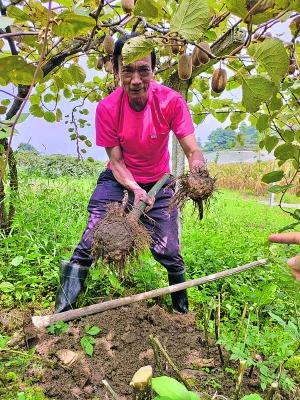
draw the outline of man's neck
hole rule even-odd
[[[145,108],[147,103],[147,99],[146,99],[142,101],[138,101],[130,102],[129,100],[129,104],[130,106],[133,110],[138,112],[143,110]]]

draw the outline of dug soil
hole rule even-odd
[[[230,399],[234,390],[236,379],[230,374],[223,372],[220,363],[219,353],[215,344],[211,342],[207,346],[203,334],[196,327],[194,314],[183,315],[175,313],[171,313],[157,305],[149,307],[146,303],[137,303],[132,305],[90,316],[72,323],[68,331],[58,336],[42,333],[36,348],[37,353],[44,359],[51,360],[52,366],[44,367],[43,371],[35,371],[33,367],[27,371],[28,378],[39,375],[39,384],[43,389],[47,397],[59,400],[86,399],[110,399],[101,380],[107,380],[121,400],[127,400],[132,399],[132,391],[129,384],[134,373],[141,367],[147,365],[152,365],[155,376],[161,375],[149,340],[149,335],[155,335],[168,352],[171,358],[200,395],[208,392],[211,396],[216,392]],[[80,340],[85,334],[86,326],[97,326],[103,330],[95,337],[94,354],[90,357],[84,353],[80,344]],[[259,392],[259,383],[253,374],[252,379],[246,378],[242,391],[244,393]],[[75,361],[71,364],[64,364],[59,357],[60,350],[69,350],[76,353]],[[171,367],[166,363],[164,358],[159,356],[159,365],[164,369],[163,374],[176,377]],[[237,366],[230,364],[231,368],[237,369]],[[223,358],[228,356],[223,350]]]

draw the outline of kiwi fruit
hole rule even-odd
[[[121,6],[125,13],[131,13],[133,11],[134,7],[134,2],[135,4],[134,0],[121,0]]]
[[[208,55],[202,50],[198,48],[198,58],[201,64],[206,64],[209,60],[210,59]],[[201,43],[197,44],[206,50],[210,52],[211,52],[211,50],[209,44],[206,42],[199,42]]]
[[[214,92],[219,93],[223,92],[226,86],[227,82],[227,73],[225,69],[221,68],[216,68],[212,76],[211,87]]]
[[[201,63],[198,56],[199,50],[199,48],[195,46],[192,53],[192,65],[195,67],[197,67],[201,65]]]
[[[106,54],[111,56],[113,53],[115,45],[114,40],[111,35],[106,35],[103,42],[103,47],[104,51]]]
[[[191,56],[186,54],[182,54],[179,59],[178,64],[178,74],[180,79],[182,80],[186,80],[190,79],[192,72],[192,58]]]
[[[107,60],[104,64],[104,68],[107,73],[113,73],[113,65],[111,61],[112,60]]]
[[[99,56],[97,61],[97,65],[96,68],[100,70],[103,68],[104,62],[103,57],[101,56]]]

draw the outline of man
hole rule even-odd
[[[169,162],[168,140],[170,131],[175,133],[188,160],[190,171],[196,171],[204,168],[205,162],[201,151],[197,145],[192,120],[185,101],[177,92],[153,81],[156,58],[154,50],[150,55],[128,65],[123,65],[122,48],[129,36],[119,39],[116,43],[113,57],[114,71],[120,86],[112,93],[98,104],[96,115],[96,144],[105,148],[110,160],[106,170],[100,174],[97,185],[88,205],[89,217],[86,229],[69,263],[62,265],[61,282],[56,301],[56,313],[70,309],[75,302],[81,290],[89,268],[93,261],[90,252],[91,247],[90,232],[98,221],[104,217],[106,204],[116,201],[120,202],[124,195],[124,189],[128,190],[130,200],[135,205],[141,200],[147,203],[147,218],[142,217],[142,222],[151,232],[153,242],[151,249],[154,258],[166,268],[170,285],[185,282],[185,267],[180,252],[178,232],[178,209],[168,211],[169,202],[174,193],[174,189],[167,187],[169,182],[158,193],[155,200],[146,194],[162,176],[170,171]],[[188,313],[188,302],[186,290],[172,294],[173,309],[183,313]]]
[[[269,236],[269,241],[276,243],[295,244],[296,244],[300,245],[300,232],[291,232],[287,233],[283,233],[273,234]],[[294,276],[295,276],[296,280],[300,281],[300,254],[297,255],[288,260],[288,265],[291,269]]]

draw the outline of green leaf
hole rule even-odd
[[[264,141],[264,146],[268,152],[269,153],[275,148],[279,141],[279,138],[273,135],[269,135],[271,136],[267,136]]]
[[[78,15],[74,13],[69,12],[65,12],[59,18],[57,23],[53,25],[53,31],[55,35],[70,39],[81,35],[87,34],[95,25],[95,21],[89,16]]]
[[[93,344],[92,344],[90,339],[93,339],[87,336],[85,336],[81,338],[80,342],[81,346],[86,354],[90,356],[94,355],[93,354],[94,349],[93,348]]]
[[[197,41],[201,39],[204,33],[207,29],[210,21],[210,11],[207,0],[182,0],[177,10],[171,19],[170,24],[170,31],[179,33],[180,35],[188,41]]]
[[[146,37],[142,35],[140,36],[134,37],[126,41],[123,47],[122,51],[122,55],[124,63],[125,64],[129,64],[135,61],[143,58],[150,54],[153,49],[155,46],[156,42],[154,39],[146,38]]]
[[[273,171],[264,175],[263,174],[262,181],[265,183],[271,183],[279,181],[284,177],[284,172],[281,170],[276,170],[278,171]]]
[[[6,113],[7,107],[1,105],[0,108],[0,113],[1,115]]]
[[[69,330],[69,325],[63,321],[59,321],[55,323],[50,325],[47,329],[47,332],[54,335],[59,335],[62,333],[67,332],[68,328]]]
[[[52,101],[53,101],[54,98],[52,94],[50,93],[49,93],[45,95],[44,98],[44,102],[48,103]]]
[[[172,378],[165,376],[160,376],[162,377],[157,377],[152,379],[152,387],[157,394],[167,397],[173,400],[189,400],[190,396],[189,397],[189,392],[185,387],[185,386],[173,378]]]
[[[264,67],[272,80],[278,85],[286,75],[288,71],[289,63],[289,57],[282,41],[278,39],[272,38],[267,38],[261,43],[253,44],[248,48],[248,52],[260,65]]]
[[[285,143],[281,145],[280,145],[275,149],[274,154],[276,158],[282,161],[287,161],[285,160],[296,158],[299,152],[297,148],[297,147],[290,143]]]
[[[0,285],[0,292],[3,291],[1,292],[7,293],[15,290],[15,288],[13,284],[9,282],[2,282]]]
[[[29,110],[32,115],[36,117],[42,117],[44,116],[44,112],[42,108],[37,104],[32,104],[34,105],[30,106]]]
[[[73,64],[69,67],[68,72],[72,75],[74,83],[82,83],[85,81],[86,75],[84,69],[77,64]]]
[[[56,122],[60,122],[62,118],[62,113],[61,109],[58,108],[56,111]]]
[[[287,131],[283,131],[282,130],[281,135],[284,141],[290,143],[294,141],[295,137],[295,135],[294,131],[290,131],[286,130]]]
[[[30,15],[26,14],[23,10],[18,7],[12,5],[7,7],[7,16],[15,19],[17,23],[18,22],[25,22],[31,19]]]
[[[8,17],[4,16],[0,16],[0,29],[4,29],[8,26],[13,24],[14,20],[13,18]]]
[[[263,399],[260,395],[256,394],[249,394],[251,395],[247,395],[241,398],[241,400],[263,400]]]
[[[226,0],[226,2],[225,2],[228,9],[230,11],[235,15],[242,18],[246,17],[248,10],[247,12],[246,5],[246,1],[244,0]]]
[[[26,400],[25,393],[23,392],[18,392],[17,395],[17,400]]]
[[[212,114],[216,120],[217,119],[219,122],[224,123],[227,118],[229,114],[229,112],[214,112],[213,110]]]
[[[269,192],[274,193],[278,193],[286,191],[286,190],[291,188],[295,186],[292,184],[288,184],[286,185],[277,185],[271,186],[268,190]]]
[[[156,0],[137,0],[135,4],[134,11],[134,15],[137,16],[141,16],[145,18],[153,19],[157,19],[162,17],[164,14],[162,9],[163,5],[164,4],[160,3]]]
[[[32,82],[35,69],[34,65],[28,64],[26,62],[23,58],[19,56],[14,55],[0,58],[0,76],[5,80],[6,84],[11,83],[17,84],[30,85]],[[42,73],[40,70],[37,75],[37,81],[42,77]]]
[[[276,88],[275,84],[271,81],[267,79],[262,76],[257,75],[246,79],[243,78],[242,89],[243,93],[243,97],[242,102],[248,112],[256,112],[259,108],[262,102],[267,102],[272,96]]]
[[[24,258],[23,256],[17,256],[13,258],[11,262],[11,265],[15,267],[19,266],[22,262]]]
[[[268,129],[270,125],[270,120],[268,115],[264,114],[259,114],[258,121],[257,119],[256,127],[258,130],[258,131],[262,132]]]
[[[44,119],[47,121],[52,123],[55,122],[56,118],[54,113],[50,111],[46,111],[44,114]]]
[[[91,326],[93,327],[86,326],[85,328],[85,332],[90,335],[95,336],[99,333],[102,332],[102,329],[96,326]]]

